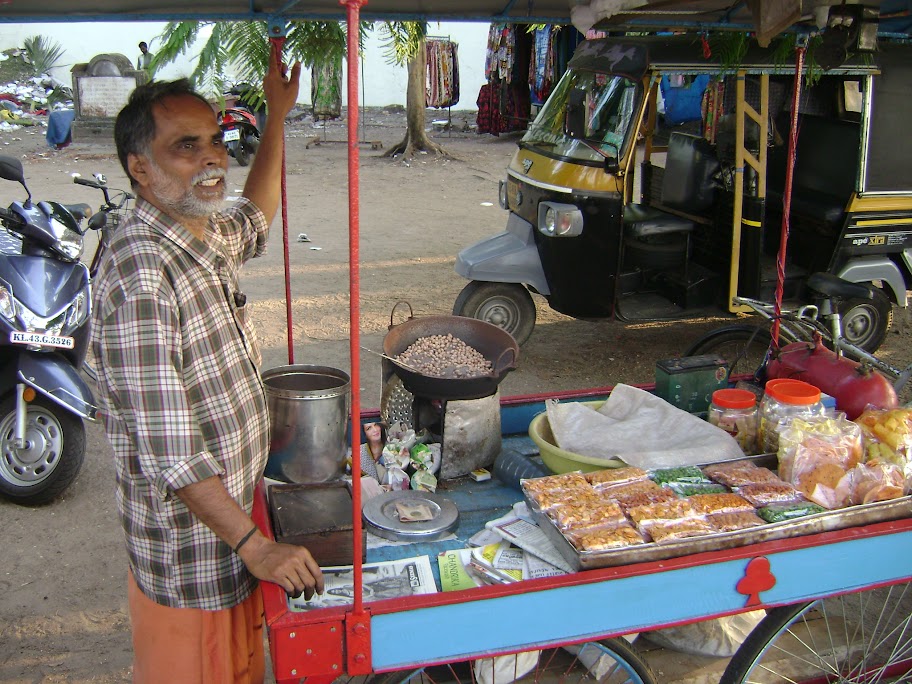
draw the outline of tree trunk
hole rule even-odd
[[[427,72],[426,55],[426,41],[422,37],[416,56],[407,63],[408,75],[406,106],[407,129],[405,139],[384,153],[384,157],[393,157],[402,154],[404,159],[411,159],[420,151],[443,156],[448,156],[444,149],[430,140],[425,130],[426,120],[426,76]]]

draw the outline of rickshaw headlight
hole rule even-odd
[[[498,198],[500,207],[505,210],[509,210],[507,199],[507,183],[504,179],[499,182],[498,193]]]
[[[549,237],[574,237],[582,234],[583,224],[583,214],[575,205],[549,202],[541,202],[538,209],[538,228],[540,232]]]

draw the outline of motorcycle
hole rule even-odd
[[[20,160],[0,155],[0,178],[22,184],[28,198],[0,209],[0,273],[0,397],[0,496],[23,505],[42,505],[56,498],[76,479],[85,457],[85,420],[95,421],[96,409],[92,393],[80,375],[88,347],[91,304],[90,271],[81,261],[85,232],[103,222],[85,221],[93,212],[87,204],[67,205],[55,202],[33,202]]]
[[[218,114],[217,121],[223,132],[223,139],[230,156],[234,157],[240,166],[248,166],[251,156],[257,151],[260,140],[260,133],[254,114],[242,107],[236,106],[226,108]]]

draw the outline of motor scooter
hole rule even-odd
[[[217,120],[223,132],[223,139],[230,156],[234,157],[240,166],[248,166],[251,156],[257,151],[260,140],[260,133],[254,114],[242,107],[235,107],[228,107],[218,113]]]
[[[29,197],[0,210],[0,301],[0,473],[0,496],[23,505],[41,505],[58,497],[76,478],[83,462],[86,447],[84,420],[94,421],[96,410],[92,393],[79,372],[88,349],[91,302],[89,269],[81,262],[84,234],[91,226],[84,221],[93,212],[88,205],[66,205],[55,202],[33,202],[25,181],[22,163],[15,158],[0,156],[0,178],[20,183]]]

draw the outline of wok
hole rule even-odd
[[[439,315],[415,318],[411,314],[406,321],[393,325],[391,312],[391,325],[383,343],[383,350],[395,366],[405,388],[412,394],[429,398],[451,400],[484,398],[495,393],[499,384],[508,373],[516,367],[519,350],[517,342],[508,332],[494,325],[477,319],[452,315]],[[447,378],[428,376],[397,363],[395,358],[420,338],[429,336],[451,334],[476,350],[492,365],[493,373],[467,378]]]

